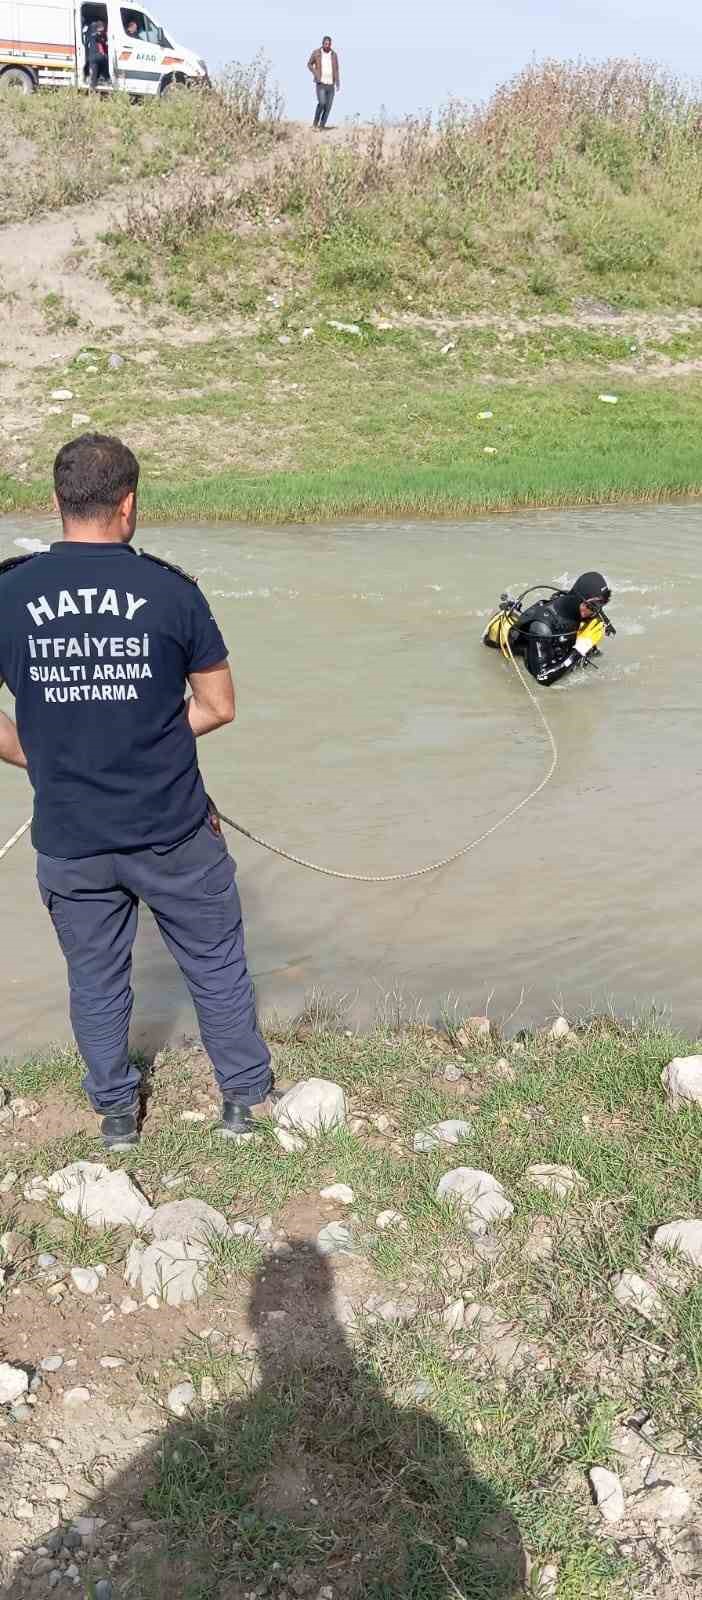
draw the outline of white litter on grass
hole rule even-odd
[[[599,400],[604,403],[611,404],[618,404],[618,396],[604,393],[598,396]]]
[[[491,420],[495,414],[491,410],[480,411],[477,415],[478,420]]]
[[[492,447],[486,446],[484,449],[484,453],[489,455],[493,455],[497,453],[496,447]]]
[[[335,319],[329,319],[327,325],[337,331],[357,336],[361,336],[361,329],[359,325],[354,323],[348,323]]]
[[[440,354],[443,356],[445,356],[452,352],[456,347],[455,342],[450,342],[441,347]]]

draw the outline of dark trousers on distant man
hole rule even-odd
[[[223,1098],[253,1105],[264,1101],[272,1086],[270,1054],[258,1029],[254,993],[246,962],[242,916],[233,863],[221,836],[207,819],[193,835],[174,845],[67,860],[38,855],[37,872],[42,901],[48,909],[68,967],[72,1029],[88,1071],[83,1085],[95,1110],[102,1116],[130,1106],[139,1098],[140,1071],[129,1059],[128,1034],[133,1001],[130,978],[140,899],[151,909],[165,944],[181,969],[194,1003],[203,1044],[209,1054]]]
[[[317,103],[313,126],[321,128],[326,127],[335,96],[335,86],[331,84],[324,84],[318,81],[316,85]]]
[[[106,56],[91,56],[89,59],[89,88],[94,91],[97,87],[98,81],[110,84],[109,62]]]

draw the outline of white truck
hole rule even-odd
[[[88,87],[86,43],[89,26],[99,20],[106,24],[109,80],[101,83],[101,92],[125,92],[130,96],[163,95],[188,86],[208,84],[207,64],[190,50],[176,43],[153,14],[117,0],[0,0],[0,91],[31,93],[41,87],[69,86],[80,89]]]

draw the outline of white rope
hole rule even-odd
[[[31,817],[20,826],[20,827],[6,842],[0,849],[0,861],[13,848],[30,828],[32,821]]]
[[[367,883],[388,883],[412,880],[439,871],[468,854],[488,839],[516,816],[547,787],[556,769],[558,762],[558,750],[555,737],[538,698],[531,688],[517,662],[507,640],[505,652],[534,708],[545,732],[551,751],[551,759],[548,769],[538,784],[524,797],[494,823],[471,841],[444,858],[413,870],[384,875],[364,874],[338,870],[311,862],[258,835],[219,812],[220,820],[243,836],[270,852],[303,868],[338,879]],[[29,818],[0,849],[0,861],[28,830],[32,823]]]

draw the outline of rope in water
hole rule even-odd
[[[471,841],[442,859],[409,871],[383,875],[363,874],[339,870],[309,861],[260,836],[219,812],[220,820],[237,832],[268,851],[296,865],[323,875],[347,881],[370,883],[388,883],[412,880],[439,871],[462,858],[488,839],[542,793],[553,776],[558,763],[558,750],[554,734],[536,694],[531,688],[517,662],[507,639],[503,645],[504,653],[514,669],[543,726],[551,751],[551,757],[548,769],[538,784],[525,796],[494,823]],[[0,850],[0,861],[30,828],[31,822],[29,818]]]

